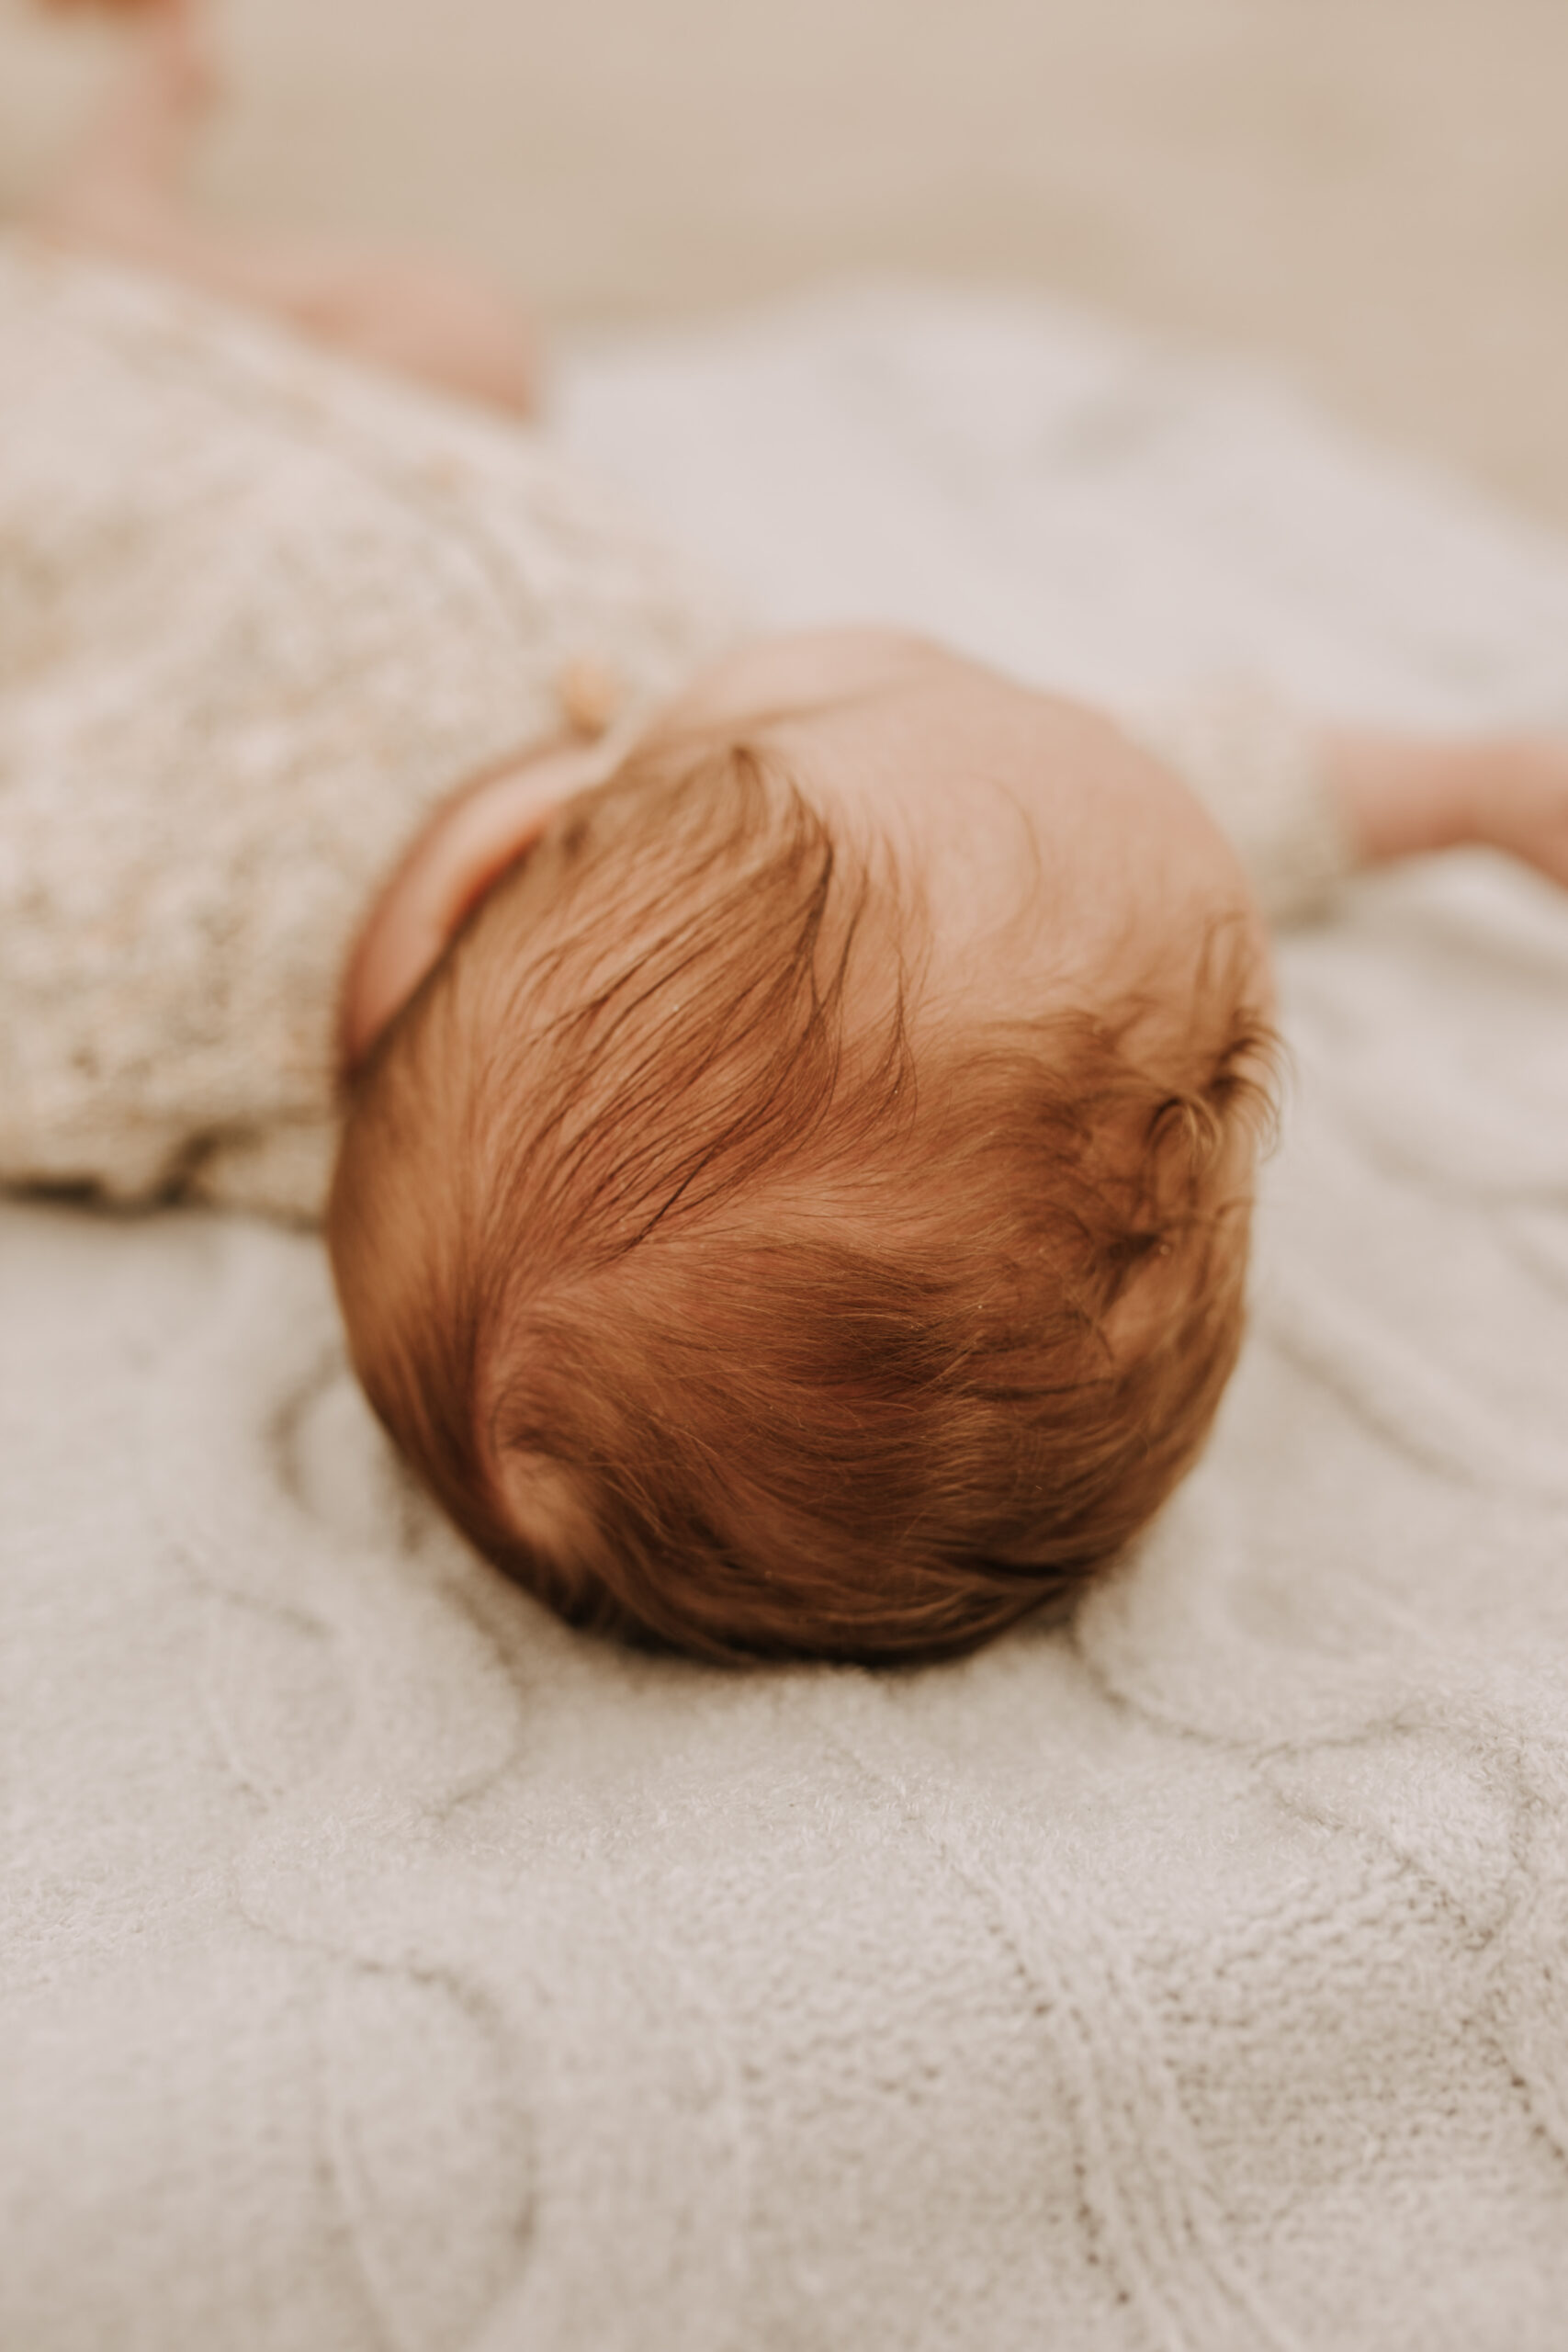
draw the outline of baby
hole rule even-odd
[[[615,718],[615,677],[568,664],[538,620],[558,689],[557,727],[518,723],[526,752],[405,772],[391,726],[361,759],[377,797],[306,774],[321,873],[282,868],[289,914],[258,957],[235,893],[265,893],[265,841],[234,771],[216,780],[239,844],[214,895],[218,854],[128,786],[114,805],[121,896],[132,889],[136,827],[159,824],[159,905],[175,868],[201,904],[177,1016],[189,1056],[142,1045],[107,1069],[120,994],[71,1047],[43,1048],[45,987],[1,1004],[22,1114],[0,1120],[0,1172],[145,1193],[265,1201],[255,1152],[320,1105],[337,1148],[325,1227],[354,1361],[372,1403],[423,1479],[480,1549],[572,1622],[712,1657],[925,1658],[960,1650],[1082,1586],[1159,1508],[1203,1443],[1241,1340],[1253,1172],[1273,1116],[1274,999],[1258,880],[1276,909],[1356,865],[1475,841],[1509,850],[1568,883],[1568,753],[1526,739],[1450,745],[1302,728],[1271,710],[1131,727],[898,634],[848,629],[739,647],[705,662],[707,623],[666,631],[665,698]],[[167,128],[189,17],[159,7],[113,163],[51,213],[52,232],[287,317],[354,352],[513,409],[525,395],[502,305],[446,337],[439,300],[378,277],[374,332],[354,301],[309,321],[229,249],[148,197],[145,158]],[[55,989],[66,932],[72,1003],[91,1006],[91,924],[65,925],[65,834],[5,818],[0,844],[20,874],[16,932]],[[272,995],[299,1035],[295,1097],[265,1094],[267,1042],[243,991],[273,957]],[[104,1103],[158,1143],[139,1181],[114,1182]],[[581,514],[554,484],[524,499],[553,548],[582,543]],[[436,409],[375,413],[379,463],[399,432],[447,433]],[[90,277],[83,303],[146,340],[146,312]],[[197,1102],[197,1066],[217,1037],[229,1088]],[[362,395],[323,361],[313,415]],[[637,634],[630,600],[597,648],[615,656]],[[233,1088],[234,1039],[250,1040],[255,1100]],[[339,1099],[310,1023],[337,1024]],[[359,680],[370,739],[386,665]],[[178,314],[184,337],[231,331],[199,310]],[[235,345],[254,382],[286,363]],[[12,299],[49,307],[25,262]],[[1211,808],[1251,842],[1252,876]],[[335,1015],[319,975],[342,965]]]
[[[701,1652],[907,1658],[963,1647],[1079,1585],[1147,1520],[1196,1455],[1237,1354],[1254,1164],[1271,1116],[1273,993],[1263,921],[1236,854],[1181,776],[1096,712],[1019,687],[922,642],[852,630],[759,646],[710,671],[602,784],[574,793],[570,755],[498,778],[441,812],[377,906],[348,973],[344,1026],[354,1076],[327,1230],[356,1366],[378,1411],[479,1547],[573,1619]],[[1568,761],[1517,746],[1442,749],[1344,736],[1322,741],[1317,765],[1351,852],[1364,860],[1516,830],[1544,851],[1553,790],[1561,855]],[[1543,822],[1532,837],[1523,802],[1535,776]]]

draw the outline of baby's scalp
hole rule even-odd
[[[719,1659],[793,1656],[897,1661],[957,1651],[1078,1586],[1150,1517],[1195,1455],[1210,1424],[1241,1336],[1251,1164],[1268,1110],[1268,1035],[1253,962],[1233,918],[1219,911],[1160,978],[1101,1002],[1054,1001],[1021,1018],[941,1002],[918,876],[866,849],[793,771],[769,730],[721,723],[652,737],[606,784],[559,811],[529,857],[498,882],[373,1053],[354,1087],[329,1216],[329,1239],[355,1361],[372,1401],[419,1474],[482,1551],[575,1623]]]

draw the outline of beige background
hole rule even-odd
[[[557,320],[702,310],[821,276],[882,265],[1042,284],[1161,329],[1272,356],[1374,430],[1456,461],[1531,511],[1568,526],[1568,0],[222,0],[232,100],[202,163],[203,194],[224,213],[440,232],[488,255]],[[102,64],[102,36],[42,23],[21,0],[0,0],[0,201],[26,196]]]

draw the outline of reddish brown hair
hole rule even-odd
[[[1267,1040],[1222,934],[1193,966],[1191,1034],[1170,1068],[1146,1069],[1135,1046],[1143,1007],[1055,1012],[1024,1027],[928,1034],[912,1007],[899,944],[912,910],[841,851],[821,818],[755,745],[656,745],[557,819],[534,854],[493,888],[355,1081],[329,1215],[329,1244],[355,1363],[373,1404],[422,1477],[481,1551],[573,1622],[717,1658],[795,1656],[896,1661],[960,1650],[1079,1585],[1148,1519],[1200,1449],[1241,1337],[1251,1143],[1267,1109]]]

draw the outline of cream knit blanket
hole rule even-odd
[[[15,1204],[3,1208],[0,1644],[6,1819],[0,1947],[0,2344],[17,2352],[950,2352],[1559,2351],[1568,2340],[1568,901],[1500,865],[1464,860],[1360,888],[1284,952],[1295,1099],[1262,1216],[1254,1334],[1207,1462],[1069,1634],[1027,1628],[966,1664],[895,1677],[808,1669],[730,1678],[575,1639],[467,1555],[410,1497],[345,1374],[316,1243],[191,1211],[135,1223]],[[1195,672],[1263,669],[1297,694],[1435,719],[1561,710],[1568,673],[1568,553],[1337,439],[1285,402],[1032,307],[881,294],[582,360],[565,388],[567,435],[671,508],[781,619],[878,611],[1090,690],[1157,694]]]

